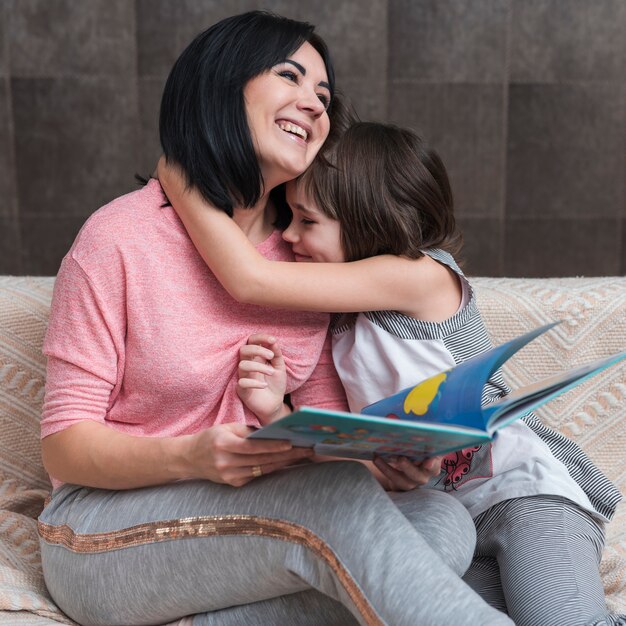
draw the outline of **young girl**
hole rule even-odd
[[[205,204],[194,189],[186,189],[174,169],[160,165],[159,178],[201,255],[231,295],[238,301],[289,309],[342,312],[333,327],[333,357],[353,411],[471,357],[491,346],[472,289],[453,257],[459,246],[447,173],[439,157],[412,132],[389,125],[356,122],[297,182],[287,184],[287,199],[294,216],[283,236],[291,244],[297,263],[266,261],[227,217]],[[517,625],[556,626],[626,624],[626,618],[608,614],[598,569],[604,538],[602,523],[611,519],[621,495],[575,444],[542,424],[535,415],[531,414],[502,430],[494,444],[447,455],[440,475],[430,481],[429,487],[454,493],[470,511],[477,527],[478,539],[474,562],[464,579],[495,606],[508,612]],[[275,337],[257,336],[247,346],[240,364],[240,397],[267,422],[284,413],[280,351]],[[499,371],[484,388],[483,402],[491,402],[508,392]],[[388,464],[377,458],[376,466],[391,479],[411,465],[405,458]]]

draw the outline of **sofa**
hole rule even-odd
[[[36,519],[50,490],[50,484],[41,462],[39,439],[39,416],[44,393],[45,361],[41,351],[54,281],[53,277],[4,277],[0,278],[0,624],[40,626],[73,622],[57,608],[47,592],[42,575],[37,535]],[[536,279],[510,278],[476,278],[472,280],[489,331],[494,342],[499,343],[549,321],[560,319],[562,323],[521,350],[505,367],[507,382],[514,388],[580,363],[585,363],[626,348],[626,277]],[[537,412],[546,423],[563,432],[576,441],[599,467],[626,493],[626,365],[613,367],[549,403]],[[607,530],[607,543],[601,567],[608,603],[612,610],[626,613],[626,505],[622,503]]]

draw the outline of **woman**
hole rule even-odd
[[[453,501],[411,491],[395,505],[366,467],[352,462],[302,464],[277,472],[311,457],[310,452],[276,442],[253,442],[245,437],[259,421],[243,407],[236,394],[238,354],[255,328],[282,337],[289,379],[287,387],[293,403],[343,408],[346,401],[333,369],[326,341],[327,316],[314,313],[294,315],[234,303],[206,267],[155,179],[143,189],[116,200],[91,216],[59,269],[44,351],[48,357],[47,387],[42,422],[42,453],[56,490],[40,518],[42,558],[47,587],[60,607],[81,624],[157,624],[194,613],[193,624],[438,624],[463,618],[482,624],[511,624],[508,619],[489,607],[456,576],[468,566],[473,546],[471,519]],[[285,218],[270,192],[304,171],[327,138],[334,79],[326,48],[310,26],[258,11],[223,20],[197,37],[177,60],[164,90],[160,126],[164,151],[209,201],[229,213],[263,254],[272,259],[293,258],[276,227]],[[414,468],[408,477],[413,486],[425,482],[430,471],[427,466]]]

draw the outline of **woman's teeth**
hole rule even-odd
[[[306,141],[308,137],[308,133],[302,128],[294,124],[290,123],[280,122],[282,123],[278,123],[279,128],[284,131],[289,133],[294,134],[300,137]]]

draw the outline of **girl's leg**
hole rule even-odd
[[[504,596],[500,574],[500,569],[496,558],[489,556],[474,556],[471,565],[463,577],[463,580],[473,589],[491,606],[505,613],[508,613],[506,602]]]
[[[592,517],[567,499],[550,496],[537,496],[510,500],[499,504],[477,518],[478,538],[477,555],[496,557],[499,565],[502,583],[509,614],[518,626],[584,626],[588,625],[609,626],[626,623],[626,617],[609,614],[605,602],[599,567],[604,538],[603,529]]]
[[[466,619],[468,623],[511,624],[510,620],[488,606],[445,565],[390,500],[366,468],[357,463],[335,462],[295,468],[259,479],[240,489],[201,481],[180,482],[173,485],[122,492],[63,488],[41,514],[43,572],[52,595],[62,609],[82,624],[158,624],[192,613],[210,612],[307,590],[313,588],[346,606],[360,624],[434,625]]]

